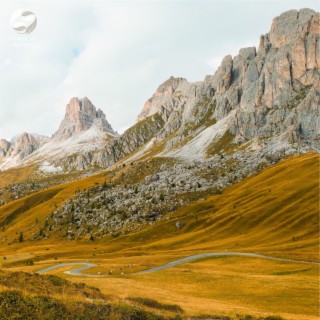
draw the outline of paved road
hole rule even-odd
[[[96,264],[84,262],[72,262],[68,263],[62,263],[56,264],[40,270],[35,273],[41,274],[50,271],[63,267],[76,265],[77,266],[81,265],[81,267],[75,268],[71,270],[63,272],[66,274],[78,276],[98,277],[104,277],[104,275],[90,274],[84,274],[81,272],[95,266],[96,266]]]
[[[141,271],[135,274],[144,274],[159,271],[166,269],[186,263],[198,260],[205,258],[227,256],[241,256],[258,258],[272,260],[277,261],[290,262],[304,264],[312,264],[319,265],[320,263],[316,262],[303,261],[281,258],[252,253],[230,252],[216,252],[214,253],[207,253],[199,254],[191,256],[178,260],[156,267]],[[77,266],[81,265],[83,266],[65,272],[63,273],[76,276],[99,277],[104,277],[107,275],[87,274],[83,274],[82,271],[86,270],[92,267],[96,266],[96,264],[84,262],[73,262],[69,263],[60,263],[37,271],[37,273],[41,274],[61,267],[77,265]]]
[[[308,264],[320,264],[315,262],[300,261],[282,258],[278,258],[259,254],[251,253],[229,252],[217,252],[215,253],[207,253],[190,256],[170,263],[164,265],[149,269],[139,272],[139,274],[142,274],[149,273],[162,270],[189,262],[195,261],[200,259],[213,257],[228,256],[242,256],[258,258],[273,260],[279,261],[290,262]]]

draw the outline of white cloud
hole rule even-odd
[[[171,75],[185,77],[192,81],[202,80],[206,74],[212,74],[226,54],[235,55],[241,47],[257,45],[260,34],[268,32],[273,17],[288,9],[308,6],[317,9],[317,1],[196,1],[125,1],[30,1],[26,2],[1,0],[0,8],[0,136],[8,139],[17,133],[25,131],[51,135],[57,128],[64,114],[64,107],[72,96],[89,97],[96,106],[103,109],[109,121],[115,129],[120,131],[133,124],[144,103],[152,94],[157,87]],[[18,35],[11,30],[9,22],[11,14],[21,7],[37,13],[38,23],[36,30],[29,35]]]

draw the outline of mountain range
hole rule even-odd
[[[4,170],[11,167],[38,163],[40,168],[51,168],[52,172],[88,169],[94,167],[106,168],[133,152],[130,158],[138,159],[147,155],[203,160],[215,154],[215,145],[227,138],[228,149],[232,143],[232,150],[242,145],[244,149],[271,154],[284,153],[288,155],[311,149],[319,151],[320,145],[318,128],[320,99],[319,70],[320,61],[319,42],[319,14],[310,9],[288,11],[273,20],[269,33],[261,36],[258,48],[250,47],[241,49],[236,57],[228,55],[224,58],[214,75],[207,75],[203,81],[192,83],[183,78],[170,78],[162,84],[146,103],[137,118],[137,123],[121,135],[117,134],[108,122],[102,110],[96,108],[88,98],[72,98],[67,105],[65,117],[56,133],[50,138],[24,132],[12,141],[0,140],[0,168]]]
[[[72,98],[66,107],[65,117],[62,121],[58,129],[51,138],[34,134],[26,133],[19,135],[12,141],[0,140],[0,168],[5,169],[16,166],[19,166],[36,162],[41,164],[40,171],[55,173],[63,170],[60,166],[55,167],[50,164],[54,160],[70,159],[72,157],[76,157],[71,163],[68,168],[70,170],[73,164],[79,170],[84,169],[76,156],[82,152],[100,149],[109,141],[113,139],[118,135],[107,121],[105,115],[102,110],[96,108],[86,96],[84,99]]]

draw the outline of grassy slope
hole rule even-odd
[[[25,320],[54,320],[58,319],[63,320],[118,320],[122,319],[133,320],[170,320],[172,317],[164,317],[149,313],[128,304],[119,304],[111,303],[109,298],[101,293],[99,289],[93,287],[89,287],[82,283],[73,283],[64,279],[51,275],[44,275],[31,274],[23,272],[5,272],[0,270],[0,318],[10,320],[22,319]],[[154,301],[150,301],[159,308],[171,308],[174,312],[177,310],[181,312],[178,306],[162,305]]]
[[[220,195],[215,195],[194,203],[167,215],[168,219],[134,234],[92,243],[70,241],[52,238],[45,240],[0,246],[0,255],[8,255],[9,261],[30,252],[39,257],[43,265],[55,263],[54,256],[58,256],[59,260],[86,259],[99,263],[100,267],[93,271],[105,272],[132,264],[132,268],[127,268],[126,273],[166,262],[195,253],[208,251],[249,251],[304,260],[319,261],[319,243],[318,239],[319,223],[318,215],[319,201],[319,154],[307,154],[293,157],[285,160],[259,174],[229,188]],[[137,296],[151,297],[164,302],[180,304],[188,313],[201,313],[227,310],[232,314],[238,313],[279,314],[289,319],[315,319],[318,312],[318,266],[307,266],[255,259],[237,257],[220,260],[213,259],[182,266],[155,274],[106,279],[71,279],[100,287],[104,293],[113,294],[118,297]],[[10,237],[17,237],[16,230],[23,229],[26,234],[35,229],[34,222],[36,218],[44,220],[56,205],[60,205],[78,189],[89,187],[104,181],[105,173],[44,191],[39,193],[40,198],[59,189],[51,198],[19,215],[11,224],[5,233],[0,233],[0,239],[4,234]],[[29,198],[24,198],[0,208],[0,221],[10,213],[10,205],[16,209],[24,205]],[[185,225],[179,232],[175,227],[175,221],[183,221]],[[28,269],[38,269],[39,264]]]
[[[215,195],[191,204],[167,215],[167,218],[155,225],[137,233],[113,239],[102,240],[101,245],[108,245],[108,251],[125,251],[132,254],[142,251],[146,253],[150,252],[175,251],[182,256],[194,251],[230,250],[241,251],[246,250],[272,254],[306,260],[319,260],[318,239],[319,221],[318,217],[319,165],[319,157],[316,153],[294,157],[283,161],[259,174],[228,188],[222,195]],[[101,174],[45,190],[0,207],[0,222],[7,220],[11,222],[5,232],[0,234],[0,239],[5,236],[9,239],[18,238],[17,232],[23,231],[26,239],[40,227],[35,224],[36,218],[43,227],[44,220],[53,210],[75,194],[76,190],[83,189],[103,183],[107,174]],[[56,244],[53,233],[52,239],[44,240],[39,242],[33,241],[33,246],[42,246]],[[175,221],[183,221],[185,226],[178,232],[175,226]],[[25,247],[25,243],[21,244],[15,243],[14,248]],[[10,219],[12,213],[16,213],[14,217]],[[72,242],[71,247],[77,243]],[[88,247],[88,242],[83,244]],[[62,244],[66,241],[61,239]]]
[[[32,232],[35,232],[39,227],[36,226],[35,221],[38,220],[39,225],[43,226],[45,219],[54,211],[56,207],[60,207],[65,201],[74,196],[77,190],[81,190],[95,186],[97,184],[102,184],[106,177],[102,173],[91,177],[57,186],[46,190],[37,192],[29,196],[19,199],[1,207],[0,208],[0,223],[11,218],[9,217],[15,212],[19,213],[15,215],[15,219],[11,219],[5,234],[9,238],[17,238],[15,235],[16,231],[23,231],[26,235],[26,237],[30,236]]]
[[[33,166],[28,166],[24,167],[19,167],[6,170],[7,171],[0,172],[0,187],[2,187],[10,184],[22,182],[26,180],[31,177],[34,173],[36,169],[35,168],[37,167]]]
[[[240,183],[230,187],[221,195],[215,195],[187,206],[167,215],[170,220],[161,222],[153,227],[136,234],[118,239],[114,243],[114,247],[118,250],[126,245],[126,250],[136,244],[145,251],[159,251],[176,249],[176,251],[194,251],[231,250],[238,251],[247,250],[272,254],[299,259],[319,261],[318,231],[319,227],[318,211],[319,205],[319,156],[315,154],[309,154],[295,157],[288,159],[265,171]],[[183,221],[185,225],[180,231],[176,231],[175,221]]]

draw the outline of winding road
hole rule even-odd
[[[305,264],[310,264],[319,265],[320,263],[316,262],[303,261],[281,258],[252,253],[230,252],[217,252],[213,253],[206,253],[194,255],[181,259],[156,267],[148,269],[135,273],[130,274],[145,274],[154,272],[159,271],[173,267],[186,263],[198,260],[205,258],[215,257],[230,256],[241,256],[272,260],[277,261],[296,263]],[[76,276],[96,277],[96,278],[109,276],[108,275],[90,274],[85,274],[81,272],[97,265],[93,263],[83,262],[72,262],[68,263],[62,263],[56,264],[40,270],[35,273],[42,274],[62,267],[71,266],[82,266],[63,272],[66,274]]]

